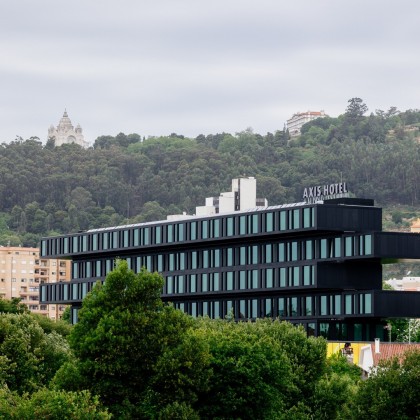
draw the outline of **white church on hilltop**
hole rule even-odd
[[[79,124],[74,128],[68,115],[65,109],[63,116],[60,120],[58,126],[55,128],[52,124],[48,131],[48,139],[53,138],[55,141],[55,146],[60,146],[64,144],[69,144],[74,143],[86,148],[90,145],[84,138],[81,127]]]

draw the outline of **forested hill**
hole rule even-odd
[[[419,206],[420,197],[420,110],[399,112],[394,108],[364,116],[366,109],[362,101],[354,97],[341,117],[319,119],[306,124],[300,137],[290,140],[287,132],[282,130],[264,135],[256,134],[250,129],[234,134],[201,135],[193,139],[174,134],[167,137],[150,138],[143,141],[138,134],[99,137],[92,148],[85,150],[74,144],[55,147],[50,140],[44,146],[36,137],[0,145],[0,245],[36,245],[40,236],[68,233],[90,228],[161,219],[167,215],[185,211],[193,214],[196,205],[203,205],[205,198],[231,189],[231,179],[243,175],[257,177],[257,196],[267,198],[272,205],[301,200],[304,187],[344,180],[356,196],[374,198],[378,204]]]

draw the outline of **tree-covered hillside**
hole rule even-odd
[[[255,133],[250,129],[233,134],[200,135],[194,139],[175,134],[169,136],[143,139],[137,134],[98,137],[92,148],[85,150],[74,144],[55,147],[51,140],[45,146],[36,138],[18,139],[9,144],[2,143],[0,150],[0,245],[36,245],[40,236],[58,233],[67,233],[90,228],[161,219],[167,215],[185,211],[193,214],[196,205],[203,205],[205,198],[231,189],[231,179],[243,175],[257,177],[257,196],[268,198],[270,204],[301,201],[304,187],[344,180],[356,196],[374,198],[378,203],[388,206],[412,206],[415,210],[420,201],[420,110],[400,112],[393,107],[386,111],[379,110],[365,117],[366,106],[359,98],[352,98],[344,114],[336,118],[326,118],[313,121],[304,126],[300,137],[290,140],[287,131],[281,130],[263,135]]]

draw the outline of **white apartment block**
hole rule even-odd
[[[295,113],[291,118],[287,120],[287,128],[291,137],[295,137],[300,135],[302,126],[306,123],[313,120],[318,118],[322,118],[326,116],[325,112],[322,110],[320,111],[308,111],[300,113]]]
[[[20,298],[22,303],[26,305],[31,312],[38,313],[53,319],[60,319],[65,308],[65,305],[47,305],[39,303],[39,285],[43,283],[70,281],[71,277],[71,261],[67,260],[47,259],[39,258],[39,248],[13,247],[0,247],[0,297],[5,299]]]

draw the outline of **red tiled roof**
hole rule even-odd
[[[416,349],[420,351],[420,343],[414,343],[410,344],[406,343],[384,343],[380,342],[380,353],[375,353],[375,344],[371,344],[374,366],[378,365],[379,361],[383,360],[387,360],[395,357],[399,357],[400,361],[403,357],[403,356],[407,351]]]

